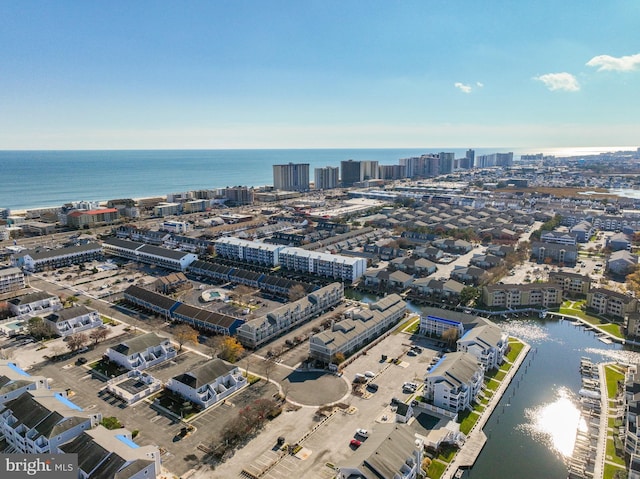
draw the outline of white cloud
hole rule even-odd
[[[484,84],[480,82],[476,82],[476,86],[480,88],[484,87]]]
[[[586,63],[587,66],[598,67],[598,71],[632,71],[640,68],[640,53],[637,54],[619,57],[614,57],[607,55],[600,55],[594,57]]]
[[[456,82],[455,84],[454,82],[454,86],[459,89],[463,92],[469,94],[467,93],[471,93],[472,88],[470,85],[464,84],[460,82]]]
[[[533,79],[543,82],[550,91],[562,90],[561,91],[580,91],[580,86],[575,76],[569,73],[563,72],[561,73],[551,73],[538,76]]]

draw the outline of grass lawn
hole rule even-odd
[[[618,388],[618,381],[624,381],[624,374],[619,371],[611,366],[605,366],[605,372],[607,387],[607,394],[609,399],[615,398]]]
[[[440,462],[433,460],[428,469],[427,474],[430,479],[439,479],[442,475],[447,465]]]
[[[513,341],[511,337],[510,340],[509,347],[509,351],[507,355],[507,359],[511,362],[513,362],[519,355],[521,351],[524,347],[524,344],[518,341]]]
[[[460,430],[465,434],[469,434],[469,433],[473,426],[478,420],[479,416],[476,412],[465,411],[459,414],[460,424]]]
[[[620,338],[624,338],[623,334],[621,333],[620,326],[617,324],[610,323],[612,324],[599,325],[600,329],[609,333],[616,337]]]
[[[490,380],[485,383],[485,390],[491,391],[495,391],[498,387],[500,384],[498,381],[494,380]]]
[[[606,460],[620,465],[625,466],[624,458],[617,456],[615,447],[613,439],[608,438],[606,444]]]
[[[603,475],[603,479],[614,479],[616,472],[622,471],[626,471],[626,468],[622,467],[617,467],[613,465],[609,464],[605,462],[604,467]],[[622,477],[626,477],[626,474],[625,476]]]
[[[450,463],[453,459],[458,450],[459,449],[451,446],[445,446],[447,445],[443,446],[442,445],[442,450],[440,454],[438,455],[436,459],[447,463]]]

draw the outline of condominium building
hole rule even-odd
[[[509,345],[508,336],[497,324],[487,321],[486,324],[478,325],[467,331],[461,338],[457,340],[457,351],[470,353],[479,361],[482,363],[486,371],[488,371],[499,368],[504,361],[504,357]]]
[[[0,269],[0,294],[7,293],[25,288],[25,282],[24,275],[23,271],[19,268],[13,267]]]
[[[286,191],[309,191],[309,164],[307,163],[300,164],[288,163],[289,164],[273,165],[273,170],[274,188]]]
[[[239,186],[235,187],[229,187],[225,188],[224,193],[225,198],[233,205],[241,206],[242,205],[252,205],[254,202],[254,189],[244,186]]]
[[[282,267],[291,270],[306,273],[353,283],[365,273],[366,269],[366,259],[345,256],[341,255],[310,251],[300,248],[283,248],[279,253],[279,260]]]
[[[379,337],[402,318],[406,313],[407,305],[398,294],[391,294],[374,303],[347,312],[347,318],[332,324],[331,329],[311,336],[310,341],[310,357],[329,363],[335,360],[336,354],[341,353],[347,355],[360,349],[373,340]]]
[[[122,239],[114,238],[107,238],[103,242],[104,251],[111,255],[158,266],[172,270],[181,271],[185,271],[190,264],[199,258],[196,254],[159,247]]]
[[[557,285],[562,288],[563,293],[573,296],[586,296],[589,291],[591,284],[591,279],[586,275],[563,271],[555,271],[549,273],[549,282]]]
[[[485,286],[483,287],[482,298],[485,305],[491,307],[502,307],[506,309],[514,309],[522,307],[530,307],[541,306],[546,308],[560,304],[562,301],[562,289],[555,284],[545,283],[532,283],[530,284],[500,284]]]
[[[25,270],[35,272],[56,269],[76,264],[82,264],[90,261],[102,259],[103,253],[103,249],[101,245],[97,243],[88,243],[75,246],[66,247],[55,249],[51,249],[37,248],[23,251],[11,256],[11,265],[17,267],[21,267]]]
[[[154,445],[148,445],[142,446],[135,443],[131,432],[123,428],[111,430],[99,425],[93,429],[85,431],[73,440],[59,447],[56,452],[67,454],[78,454],[78,477],[83,478],[154,479],[161,474],[161,454],[159,448]]]
[[[37,291],[17,298],[13,298],[8,301],[8,305],[11,312],[16,316],[26,315],[29,316],[43,315],[43,314],[62,309],[62,304],[59,297],[53,294],[48,293],[44,291]]]
[[[85,229],[112,223],[119,219],[119,210],[115,208],[102,208],[104,209],[87,210],[78,210],[70,212],[67,216],[67,225],[72,228]]]
[[[65,309],[59,310],[48,315],[43,318],[44,322],[51,330],[54,334],[65,337],[94,328],[102,327],[103,323],[100,316],[96,310],[90,309],[83,305],[77,305]]]
[[[17,363],[7,360],[0,360],[0,409],[7,402],[17,398],[26,391],[41,389],[49,389],[48,380],[43,376],[32,376],[19,367]]]
[[[238,340],[244,345],[251,348],[255,348],[265,343],[287,331],[293,329],[304,322],[338,304],[344,299],[344,286],[340,283],[333,283],[311,293],[306,297],[278,308],[264,316],[248,321],[239,327],[237,331]]]
[[[38,454],[55,453],[61,445],[72,440],[87,430],[97,426],[102,419],[102,414],[95,412],[91,413],[86,412],[66,397],[66,393],[48,389],[38,389],[24,392],[15,399],[6,402],[0,409],[0,432],[7,444],[17,452],[22,453]]]
[[[473,354],[463,352],[446,353],[427,373],[425,377],[425,385],[423,393],[424,398],[435,406],[453,412],[470,410],[482,387],[485,369]]]
[[[167,360],[174,358],[177,354],[176,350],[168,339],[157,335],[151,332],[124,341],[106,350],[106,355],[110,361],[114,362],[129,370],[143,370]]]
[[[592,288],[587,295],[587,307],[593,310],[598,314],[610,316],[620,319],[624,319],[628,315],[637,311],[638,300],[632,296],[603,288]]]
[[[226,258],[272,266],[279,265],[279,253],[286,246],[254,241],[250,241],[232,237],[223,237],[216,240],[214,244],[216,255]]]
[[[325,167],[323,168],[315,168],[314,173],[314,186],[316,190],[321,190],[337,188],[339,185],[339,167]]]

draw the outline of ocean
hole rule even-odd
[[[153,197],[191,190],[220,188],[239,185],[261,186],[273,183],[272,165],[286,163],[309,163],[312,182],[314,168],[329,166],[339,167],[342,160],[377,160],[381,164],[397,164],[399,159],[434,152],[454,152],[457,158],[465,157],[466,148],[414,148],[410,149],[291,149],[275,150],[136,150],[0,151],[0,208],[19,210],[60,205],[73,201],[104,201],[109,199]],[[476,155],[513,151],[515,161],[523,154],[541,153],[559,156],[568,156],[621,150],[625,147],[606,147],[602,148],[476,148]]]

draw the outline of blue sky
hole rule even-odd
[[[4,1],[0,2],[0,149],[169,148],[263,148],[493,147],[632,146],[640,142],[640,39],[637,28],[640,6],[637,0],[439,1],[331,1],[276,0],[246,1]]]

